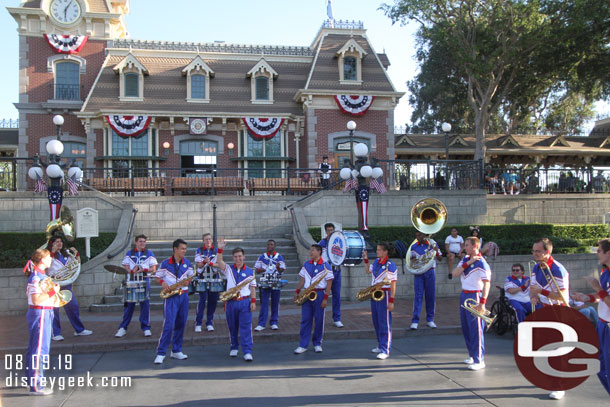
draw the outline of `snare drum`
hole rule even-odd
[[[202,292],[206,292],[209,288],[209,282],[202,278],[194,278],[191,284],[193,293],[197,292],[201,293]]]
[[[268,276],[265,274],[263,274],[260,278],[258,286],[261,288],[266,289],[274,288],[272,286],[272,279]]]
[[[327,254],[330,264],[336,266],[354,266],[359,264],[363,261],[362,254],[366,247],[366,243],[363,236],[357,231],[335,231],[330,236],[328,241]]]
[[[226,291],[226,280],[219,278],[215,278],[217,279],[211,279],[209,284],[209,288],[210,292],[222,292]]]
[[[146,281],[126,281],[124,287],[124,302],[132,303],[136,303],[149,300],[149,289],[148,285]]]
[[[283,279],[272,279],[271,282],[271,288],[274,290],[280,290],[281,288],[282,287],[288,283],[288,281]]]

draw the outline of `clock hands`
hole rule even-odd
[[[67,5],[64,9],[64,20],[67,21],[67,11],[71,4],[72,4],[72,0],[70,0]]]

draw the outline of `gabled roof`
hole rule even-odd
[[[131,52],[126,56],[117,64],[113,67],[114,73],[118,73],[124,69],[125,67],[132,68],[134,67],[140,71],[145,75],[149,74],[148,70]]]
[[[610,148],[610,136],[608,136],[600,143],[599,148]]]
[[[210,77],[213,77],[215,73],[205,62],[198,54],[182,71],[182,75],[185,76],[192,70],[200,70],[204,71],[208,73]]]
[[[402,135],[399,139],[396,140],[395,144],[398,145],[409,145],[415,147],[416,145],[410,137],[406,135]]]
[[[367,53],[362,46],[355,41],[354,38],[350,38],[336,53],[336,55],[343,55],[347,52],[358,52],[361,56],[363,59],[367,54]]]
[[[250,77],[254,75],[259,71],[266,72],[273,76],[273,78],[277,78],[278,74],[264,58],[261,58],[247,73],[246,77]]]
[[[519,142],[510,134],[506,136],[498,138],[497,141],[497,145],[501,147],[512,147],[510,146],[516,147],[520,147],[520,146]]]
[[[558,135],[560,136],[556,136],[555,139],[551,141],[550,147],[560,146],[567,147],[571,147],[563,135]]]
[[[449,146],[455,146],[459,145],[464,147],[468,147],[470,145],[459,135],[454,135],[449,142]]]

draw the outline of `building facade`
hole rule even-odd
[[[16,106],[19,111],[19,157],[46,155],[45,144],[56,135],[52,115],[63,114],[66,122],[61,129],[61,138],[66,147],[63,156],[76,159],[83,167],[103,169],[103,177],[126,177],[134,167],[134,176],[157,176],[168,173],[190,176],[208,172],[210,168],[225,169],[248,168],[248,177],[287,177],[287,169],[316,168],[326,154],[334,168],[342,166],[342,159],[349,156],[347,121],[354,120],[357,124],[354,138],[367,144],[372,156],[379,159],[394,159],[394,108],[403,93],[396,91],[387,73],[389,61],[386,55],[376,53],[367,37],[362,23],[325,21],[310,46],[270,46],[215,43],[179,43],[128,39],[124,17],[129,11],[129,0],[31,0],[7,9],[18,24],[20,51],[20,95]],[[27,187],[24,175],[19,185]]]

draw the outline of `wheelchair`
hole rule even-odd
[[[492,318],[497,316],[490,329],[495,331],[499,335],[501,336],[510,331],[515,335],[518,325],[518,321],[516,312],[510,304],[509,300],[506,296],[504,288],[496,285],[500,292],[500,296],[493,304],[490,310]]]

